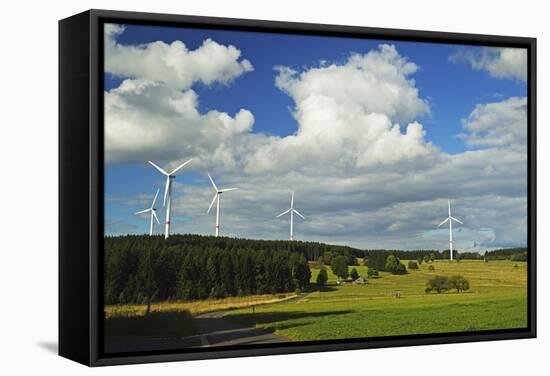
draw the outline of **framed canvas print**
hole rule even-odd
[[[59,22],[60,147],[59,354],[87,365],[103,365],[523,338],[536,336],[535,140],[536,118],[536,40],[531,38],[383,29],[96,10],[90,10]]]

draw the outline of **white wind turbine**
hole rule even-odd
[[[451,215],[451,209],[450,200],[448,200],[448,217],[442,222],[437,226],[439,227],[446,223],[447,222],[449,222],[449,239],[450,257],[451,262],[453,259],[453,245],[452,226],[452,222],[453,220],[461,224],[463,224],[464,223]]]
[[[288,213],[290,213],[290,240],[293,240],[294,235],[293,233],[294,213],[295,213],[303,219],[305,219],[306,218],[295,209],[294,208],[294,191],[292,191],[291,198],[290,208],[287,210],[276,216],[276,218],[278,218]]]
[[[168,173],[157,165],[151,161],[148,162],[163,174],[166,176],[166,183],[165,188],[163,205],[164,205],[166,209],[165,232],[165,239],[169,238],[170,230],[170,221],[172,186],[172,180],[176,177],[174,174],[190,162],[193,160],[191,158],[177,167],[169,173]]]
[[[215,191],[215,193],[210,205],[207,211],[208,214],[214,204],[215,201],[216,203],[216,219],[215,236],[217,237],[219,236],[220,222],[220,204],[221,194],[225,192],[234,191],[232,190],[236,190],[239,188],[233,188],[219,189],[216,185],[209,173],[208,176],[212,184],[213,188]]]
[[[159,192],[159,188],[155,195],[151,205],[149,208],[141,211],[136,212],[135,215],[139,215],[147,213],[150,213],[150,228],[149,235],[153,235],[153,219],[155,219],[160,226],[160,222],[156,214],[156,212],[155,203]]]

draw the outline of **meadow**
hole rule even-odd
[[[485,262],[481,260],[463,260],[459,262],[437,260],[432,263],[420,265],[418,270],[409,270],[407,275],[395,275],[381,271],[379,279],[368,279],[367,284],[361,285],[348,284],[336,285],[337,278],[328,269],[329,283],[325,290],[311,293],[304,297],[286,302],[256,307],[254,313],[248,308],[228,312],[225,317],[249,325],[273,329],[276,333],[294,340],[313,340],[375,337],[399,335],[491,330],[496,329],[521,328],[527,326],[527,263],[504,260]],[[466,292],[425,293],[426,282],[435,275],[458,275],[463,276],[469,280],[471,289]],[[367,268],[363,266],[354,266],[362,277],[367,275]],[[312,284],[320,270],[312,266]],[[400,290],[399,299],[393,294]],[[435,270],[428,270],[431,264]]]

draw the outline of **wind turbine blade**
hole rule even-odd
[[[163,174],[165,175],[169,175],[169,174],[153,162],[152,161],[148,161],[148,162]]]
[[[144,209],[146,210],[139,211],[133,214],[137,215],[147,213],[152,209]]]
[[[215,183],[214,182],[214,181],[210,175],[209,173],[208,176],[212,184],[212,185],[216,191],[217,192],[219,191]]]
[[[218,193],[216,192],[207,211],[207,213],[209,213],[215,202],[217,198]]]
[[[171,175],[175,174],[178,171],[186,165],[192,161],[192,158],[188,160],[173,170],[170,174]]]
[[[292,191],[291,198],[291,208],[293,208],[294,198],[294,191]]]
[[[278,218],[288,213],[292,210],[290,207],[289,209],[280,214],[275,217]]]
[[[160,189],[157,189],[157,191],[152,202],[151,207],[152,209],[155,206],[156,200],[158,196],[159,192]]]
[[[158,224],[160,225],[160,222],[156,214],[156,211],[154,210],[152,210],[152,214]]]
[[[463,224],[463,222],[462,222],[456,218],[452,217],[451,218],[451,219],[461,224]]]
[[[293,209],[294,213],[295,213],[301,217],[303,219],[305,219],[305,217],[295,209]]]
[[[238,188],[225,188],[227,189],[222,189],[218,192],[226,192],[231,191],[238,190]]]
[[[167,175],[166,183],[165,188],[163,204],[163,206],[166,206],[167,198],[169,192],[169,188],[171,183],[170,179],[170,175]]]
[[[448,216],[451,217],[451,209],[450,200],[448,200]]]
[[[447,218],[442,222],[438,225],[438,227],[442,226],[444,224],[448,221],[450,217]]]

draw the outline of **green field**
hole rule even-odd
[[[369,279],[366,285],[336,285],[336,278],[327,267],[330,283],[324,291],[307,294],[301,299],[256,307],[254,315],[250,308],[228,312],[226,317],[248,325],[275,329],[276,333],[287,337],[292,340],[317,340],[433,333],[442,333],[527,327],[527,263],[523,262],[464,260],[460,262],[451,262],[437,259],[433,264],[422,263],[419,270],[411,270],[405,275],[392,275],[381,271],[379,279]],[[470,281],[470,290],[466,292],[425,293],[426,281],[436,275],[462,275]],[[360,275],[366,277],[367,267],[355,266]],[[320,269],[312,269],[312,284]],[[396,290],[401,292],[400,299],[393,296]],[[436,270],[427,270],[431,264]]]

